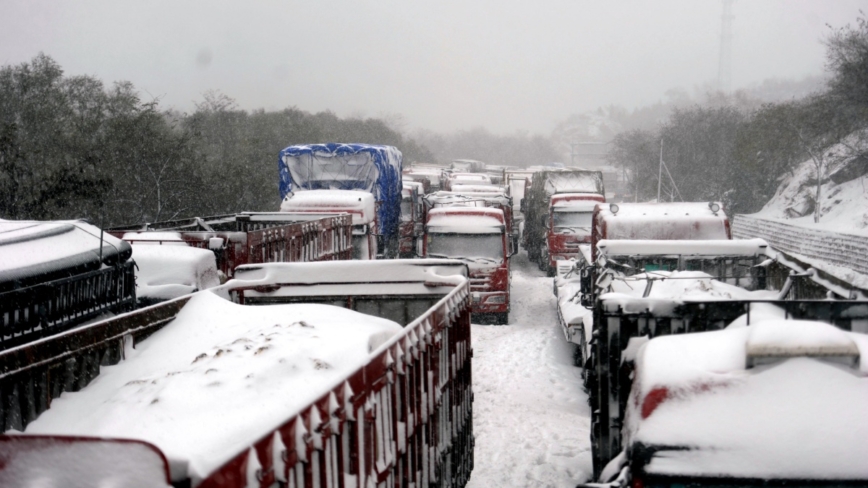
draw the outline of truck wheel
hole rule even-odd
[[[548,264],[546,271],[547,278],[548,277],[554,277],[556,273],[556,268],[549,265]]]
[[[574,343],[573,358],[573,362],[574,366],[579,367],[583,366],[582,354],[582,350],[580,345]]]

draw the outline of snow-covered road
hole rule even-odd
[[[580,370],[572,365],[572,348],[564,340],[557,322],[556,301],[552,291],[552,278],[546,278],[527,258],[524,252],[512,257],[512,308],[509,326],[472,325],[475,451],[475,466],[467,488],[514,487],[573,487],[589,478],[592,472],[589,439],[589,409],[582,389]]]

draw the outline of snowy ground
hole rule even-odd
[[[525,253],[519,253],[512,260],[512,307],[509,326],[492,326],[472,325],[473,352],[474,428],[476,439],[474,469],[467,488],[510,487],[573,487],[589,478],[592,472],[589,439],[589,410],[586,396],[582,389],[580,369],[572,366],[572,348],[564,339],[557,321],[556,300],[552,292],[552,278],[546,278],[527,258]]]

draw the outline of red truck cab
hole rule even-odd
[[[596,262],[599,255],[596,243],[604,239],[615,240],[625,239],[630,240],[709,240],[732,239],[730,222],[720,202],[671,202],[667,203],[639,203],[599,204],[595,207],[592,225],[592,259]]]
[[[553,276],[557,266],[557,261],[580,257],[579,245],[591,243],[591,232],[594,208],[599,203],[605,202],[604,195],[593,193],[564,193],[552,195],[549,207],[546,229],[546,246],[543,250],[544,258],[539,261],[549,276]]]
[[[508,235],[503,210],[484,207],[455,207],[432,208],[428,211],[421,256],[428,258],[451,258],[465,262],[469,267],[472,298],[472,312],[474,320],[504,325],[508,323],[508,314],[510,306],[510,281],[509,258],[514,252]]]

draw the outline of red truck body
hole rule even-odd
[[[240,441],[232,445],[227,460],[199,479],[191,480],[183,452],[174,452],[176,462],[169,464],[159,445],[136,439],[119,439],[103,436],[51,434],[0,436],[0,481],[11,475],[22,486],[31,486],[38,481],[55,487],[70,483],[70,463],[74,463],[85,486],[195,486],[202,488],[262,488],[280,486],[331,488],[354,486],[424,486],[463,487],[469,478],[473,461],[470,320],[470,294],[466,265],[452,260],[398,260],[336,263],[283,263],[247,266],[237,269],[238,279],[216,289],[208,290],[75,329],[62,335],[0,353],[0,396],[17,399],[0,411],[0,419],[8,429],[26,430],[27,425],[52,407],[52,400],[66,390],[89,394],[88,384],[100,374],[100,366],[135,361],[138,344],[159,343],[160,334],[201,294],[217,295],[207,300],[230,300],[239,306],[246,304],[263,308],[272,304],[315,303],[336,305],[362,312],[382,310],[382,317],[394,320],[404,328],[375,348],[355,371],[318,386],[307,406],[286,410],[271,428],[244,433],[255,442]],[[248,418],[226,418],[234,427],[251,425]],[[203,348],[211,347],[205,338]],[[311,327],[303,322],[294,326]]]
[[[110,234],[133,244],[140,242],[167,244],[182,242],[191,247],[210,249],[216,253],[218,269],[228,278],[232,278],[236,267],[245,264],[276,262],[298,262],[346,260],[352,257],[351,219],[349,215],[340,214],[267,212],[269,213],[245,213],[151,223],[140,226],[115,227],[107,230]]]
[[[472,311],[476,320],[506,325],[508,321],[508,314],[510,307],[510,279],[509,258],[513,253],[502,210],[494,208],[454,206],[450,207],[434,208],[428,211],[421,256],[458,259],[468,263],[473,302]]]
[[[592,193],[564,193],[552,195],[549,207],[549,212],[546,230],[546,254],[545,259],[540,261],[545,263],[547,274],[553,277],[559,260],[578,259],[581,254],[579,248],[580,244],[589,244],[591,240],[591,225],[594,209],[597,203],[605,203],[604,195]]]

